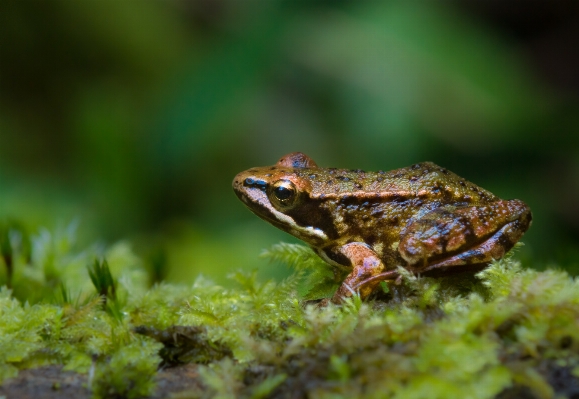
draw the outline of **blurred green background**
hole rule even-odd
[[[53,228],[79,220],[80,242],[130,240],[138,252],[162,268],[158,277],[186,283],[202,272],[222,283],[226,274],[238,268],[258,268],[262,277],[282,276],[288,272],[257,258],[261,249],[279,241],[296,241],[252,215],[234,196],[230,184],[235,173],[253,166],[273,164],[284,154],[302,150],[320,165],[371,170],[395,168],[430,159],[504,198],[523,198],[533,209],[534,225],[524,238],[525,247],[520,256],[531,266],[557,265],[578,273],[579,265],[579,3],[559,1],[282,1],[278,0],[64,1],[0,1],[0,219],[17,218],[34,231],[39,226]]]

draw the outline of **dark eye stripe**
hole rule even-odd
[[[255,187],[260,189],[265,190],[266,186],[266,182],[264,180],[260,180],[249,177],[244,180],[244,186],[249,187]]]

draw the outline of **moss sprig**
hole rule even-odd
[[[337,289],[347,274],[347,270],[335,268],[324,262],[315,254],[311,248],[299,244],[279,243],[268,249],[263,251],[260,256],[274,262],[283,263],[294,269],[301,279],[298,289],[299,295],[305,300],[313,300],[330,297]]]

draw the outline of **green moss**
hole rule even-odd
[[[95,398],[108,398],[115,397],[131,399],[146,396],[152,393],[154,387],[153,378],[156,372],[160,359],[157,354],[163,345],[157,343],[153,343],[149,340],[144,340],[136,339],[131,342],[125,343],[104,362],[99,363],[96,369],[92,386],[93,394]]]
[[[201,398],[260,398],[277,397],[348,398],[444,398],[453,397],[476,398],[515,397],[522,392],[530,392],[537,397],[572,396],[579,381],[579,283],[561,270],[539,271],[524,269],[512,257],[496,262],[477,275],[437,279],[417,277],[401,270],[401,283],[392,283],[364,304],[357,295],[340,306],[318,307],[308,299],[330,294],[338,282],[337,276],[306,247],[286,244],[273,247],[266,256],[293,266],[296,272],[283,282],[259,281],[254,273],[231,273],[238,287],[226,289],[200,277],[191,286],[160,284],[147,288],[148,278],[140,262],[127,244],[77,251],[73,245],[56,245],[56,234],[44,232],[32,238],[31,257],[18,257],[12,272],[13,291],[4,288],[0,293],[0,381],[18,374],[18,370],[46,364],[58,364],[93,377],[90,384],[95,397],[136,397],[151,394],[157,366],[197,362],[205,389],[190,395]],[[100,258],[99,273],[110,283],[92,286],[87,267]],[[26,284],[39,285],[42,294],[27,291]],[[50,268],[40,267],[50,258]],[[110,270],[104,273],[105,258]]]

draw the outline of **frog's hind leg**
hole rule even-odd
[[[444,276],[450,274],[469,271],[474,272],[480,271],[491,262],[502,258],[520,237],[522,233],[517,236],[518,232],[517,228],[511,223],[505,226],[492,236],[481,244],[463,252],[436,262],[425,264],[419,263],[415,265],[406,266],[406,268],[413,273],[431,277],[436,276]],[[400,276],[397,270],[390,270],[372,276],[360,282],[355,288],[376,282],[398,280]],[[508,239],[511,244],[505,246],[505,237],[509,237]]]
[[[515,222],[511,222],[506,225],[484,242],[470,249],[463,252],[439,261],[429,264],[425,267],[417,267],[414,272],[423,274],[428,276],[439,275],[444,275],[455,272],[472,271],[479,271],[493,261],[501,259],[514,245],[518,241],[522,235]]]
[[[400,241],[399,252],[408,263],[407,268],[416,273],[434,274],[480,269],[492,261],[502,258],[507,251],[511,249],[528,228],[531,222],[531,214],[529,209],[522,201],[514,200],[508,201],[500,200],[490,204],[470,207],[446,207],[435,210],[408,226]]]

